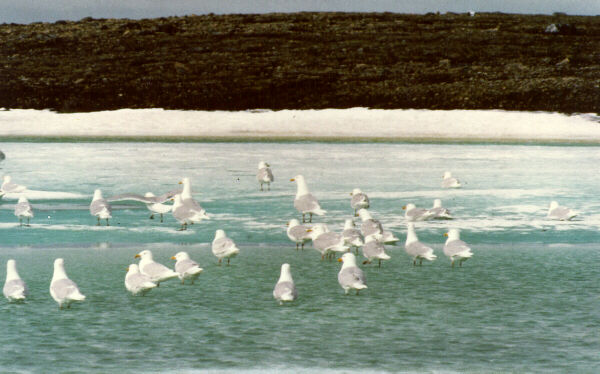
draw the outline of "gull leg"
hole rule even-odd
[[[154,219],[154,213],[152,213],[149,218],[150,219]]]
[[[25,226],[29,227],[30,225],[30,217],[28,217],[27,220],[27,225]]]
[[[106,226],[110,226],[109,224],[109,220],[107,217],[106,219]]]
[[[270,184],[271,183],[267,184],[268,191],[270,191]]]
[[[359,295],[359,291],[360,290],[356,289],[356,295]]]
[[[379,259],[378,266],[380,269],[381,267],[381,259]]]
[[[413,261],[413,266],[416,266],[416,257]]]
[[[304,250],[304,242],[302,242],[301,247],[302,250]]]
[[[263,191],[263,185],[264,184],[260,183],[260,191]]]
[[[302,222],[305,223],[306,222],[305,219],[305,213],[302,213]]]
[[[309,218],[310,216],[309,221],[309,223],[313,223],[312,222],[313,213],[309,213]]]
[[[100,219],[98,215],[97,220],[97,226],[100,226]]]
[[[451,267],[454,268],[454,259],[452,259],[451,262]]]
[[[420,261],[419,265],[422,266],[422,259],[420,259]]]
[[[160,221],[162,224],[163,222],[163,213],[160,213],[160,218],[161,216]]]
[[[22,218],[19,217],[19,221],[21,227],[22,225]]]
[[[218,266],[221,266],[222,260],[220,257],[218,260]]]
[[[296,251],[300,250],[299,249],[299,243],[296,243]]]
[[[230,263],[230,259],[228,256],[227,260],[227,264],[229,267]]]

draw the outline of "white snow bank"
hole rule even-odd
[[[96,137],[125,138],[155,137],[160,138],[187,138],[191,140],[244,138],[249,139],[366,139],[464,141],[535,141],[600,143],[600,124],[597,117],[592,115],[570,115],[542,112],[512,112],[496,110],[454,110],[450,111],[414,110],[381,110],[362,108],[347,109],[258,111],[227,112],[223,111],[180,111],[156,109],[127,109],[112,111],[62,114],[46,110],[18,110],[0,111],[0,137],[71,137],[92,138]]]

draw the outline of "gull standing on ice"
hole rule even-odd
[[[294,206],[302,215],[302,222],[305,223],[305,214],[309,213],[309,222],[312,222],[312,217],[314,213],[320,216],[325,214],[327,212],[321,208],[316,198],[309,192],[308,187],[304,178],[302,175],[298,175],[293,178],[289,180],[297,182],[297,191],[294,202]]]
[[[218,229],[215,233],[215,237],[212,243],[212,251],[214,255],[218,258],[218,264],[220,265],[223,258],[227,258],[227,265],[229,265],[231,257],[235,257],[240,251],[237,247],[233,240],[227,237],[223,229]]]
[[[280,277],[275,286],[273,293],[274,298],[279,301],[280,305],[284,302],[292,301],[296,299],[298,295],[290,270],[290,265],[286,263],[281,265]]]
[[[149,250],[143,250],[134,256],[134,258],[140,258],[139,265],[139,269],[141,273],[147,275],[153,283],[156,283],[158,287],[161,282],[177,277],[179,275],[174,271],[163,265],[154,261],[152,252]]]
[[[358,216],[357,210],[361,209],[368,209],[370,206],[369,197],[358,188],[356,188],[350,193],[351,197],[351,206],[354,210],[354,216]]]
[[[405,246],[406,253],[413,258],[413,264],[415,267],[417,259],[420,261],[420,265],[422,265],[422,260],[425,259],[431,261],[435,260],[438,257],[433,253],[433,249],[423,244],[419,241],[414,228],[414,225],[411,221],[407,226],[408,230],[407,235]]]
[[[146,275],[141,273],[137,264],[130,264],[127,269],[128,271],[125,277],[124,283],[127,290],[134,295],[140,294],[143,295],[149,291],[153,288],[157,287],[157,284],[152,281],[150,277]]]
[[[100,225],[100,219],[106,219],[106,225],[109,226],[109,219],[113,217],[111,215],[112,209],[110,205],[107,200],[103,198],[102,193],[100,189],[96,189],[91,203],[89,208],[92,215],[97,217],[97,225]]]
[[[443,176],[443,180],[441,186],[444,188],[459,188],[462,186],[460,182],[457,178],[453,177],[450,171],[446,171]]]
[[[345,241],[342,235],[334,232],[330,232],[325,224],[318,224],[313,227],[311,235],[313,248],[320,252],[322,261],[327,256],[332,255],[336,252],[346,252],[350,249],[345,243]]]
[[[305,226],[306,225],[301,225],[297,219],[293,219],[288,222],[287,226],[288,226],[287,230],[286,230],[288,238],[292,241],[296,243],[296,250],[298,250],[300,245],[303,250],[304,249],[304,245],[307,241],[311,240],[311,236],[309,231],[309,227]]]
[[[558,201],[552,201],[547,214],[547,218],[557,220],[570,220],[575,217],[577,213],[571,209],[563,206],[559,206]]]
[[[447,239],[443,248],[443,253],[451,259],[451,266],[454,267],[455,260],[459,260],[459,267],[461,267],[463,262],[470,258],[473,254],[470,249],[464,241],[460,240],[460,230],[456,228],[453,228],[443,235],[449,239]]]
[[[178,274],[180,280],[184,285],[186,279],[190,279],[193,285],[195,280],[203,270],[198,264],[198,263],[190,259],[189,253],[183,251],[178,253],[170,259],[176,260],[175,270]]]
[[[66,274],[64,267],[64,261],[61,257],[54,260],[54,271],[50,286],[50,294],[54,300],[58,303],[60,310],[65,306],[70,309],[71,303],[77,301],[84,301],[86,297],[81,293],[76,283],[69,279]]]
[[[200,222],[204,219],[210,219],[205,210],[200,205],[191,195],[191,187],[189,179],[187,177],[178,183],[183,184],[183,189],[182,193],[174,196],[174,203],[172,209],[172,214],[177,221],[182,224],[181,230],[186,230],[188,224],[192,224],[195,222]]]
[[[435,199],[434,202],[433,207],[427,211],[432,215],[433,220],[434,219],[454,219],[451,215],[449,210],[443,207],[442,208],[442,203],[440,199]]]
[[[378,259],[378,267],[381,267],[381,260],[387,260],[391,257],[385,253],[385,249],[383,243],[381,243],[371,236],[367,238],[365,243],[362,249],[363,255],[367,260],[362,264],[371,263],[373,259]]]
[[[20,277],[17,271],[16,266],[16,261],[10,258],[7,262],[7,267],[6,280],[3,289],[3,294],[10,302],[15,301],[22,301],[26,298],[27,294],[27,288],[25,283]]]
[[[145,203],[147,208],[152,212],[152,213],[149,218],[154,220],[154,214],[156,213],[160,214],[160,221],[162,224],[163,220],[163,214],[167,213],[171,211],[173,207],[172,205],[169,205],[158,202],[155,202],[151,203]],[[144,196],[148,198],[150,198],[157,197],[151,192],[147,192]]]
[[[370,236],[372,236],[376,239],[379,240],[383,239],[383,228],[381,223],[377,220],[372,218],[371,214],[365,209],[359,209],[358,213],[362,221],[361,230],[362,234],[365,239]]]
[[[433,214],[427,209],[421,208],[417,208],[414,204],[410,203],[401,208],[406,211],[405,213],[405,217],[407,221],[421,221],[428,220],[433,218]]]
[[[262,161],[260,161],[258,165],[257,179],[260,185],[260,190],[263,191],[263,184],[266,184],[269,191],[270,191],[270,183],[274,181],[273,173],[272,172],[269,164]]]
[[[22,222],[23,218],[27,218],[27,222],[26,226],[30,226],[30,219],[34,217],[32,208],[30,204],[25,196],[20,196],[18,202],[15,206],[14,215],[18,217],[19,219],[20,226],[22,226]]]
[[[340,285],[344,290],[346,295],[350,289],[355,289],[357,296],[361,289],[367,289],[366,278],[363,272],[356,264],[356,259],[353,253],[345,253],[342,257],[338,259],[339,262],[343,262],[342,266],[338,275],[338,281]]]
[[[358,248],[364,244],[364,240],[363,236],[360,231],[356,228],[353,219],[345,219],[344,229],[342,235],[344,239],[346,245],[356,248],[355,249],[358,254]]]
[[[3,176],[3,182],[1,186],[0,187],[0,191],[6,193],[18,193],[22,192],[26,190],[26,187],[22,185],[17,184],[13,182],[11,176],[7,175]]]

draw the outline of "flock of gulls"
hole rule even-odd
[[[392,232],[385,230],[381,222],[373,217],[369,211],[370,201],[368,195],[356,187],[351,193],[350,206],[361,221],[360,229],[356,227],[353,219],[346,219],[342,233],[331,232],[325,223],[312,223],[313,217],[326,214],[326,210],[322,209],[316,197],[310,192],[304,176],[298,175],[289,181],[296,182],[297,189],[293,205],[302,216],[302,223],[297,219],[290,220],[287,225],[287,236],[296,246],[296,250],[303,249],[307,242],[312,242],[312,247],[320,253],[322,260],[335,258],[341,254],[337,261],[342,263],[337,280],[346,294],[353,289],[357,293],[367,287],[365,274],[358,265],[356,255],[361,247],[364,259],[363,265],[377,261],[378,266],[391,257],[385,252],[385,245],[395,245],[399,240]],[[129,200],[144,202],[151,214],[150,219],[159,214],[162,223],[164,214],[170,213],[181,225],[180,230],[186,230],[187,226],[211,218],[192,196],[189,177],[179,182],[184,188],[156,196],[149,192],[144,195],[128,193],[104,199],[100,189],[95,190],[89,209],[91,215],[96,217],[98,226],[104,219],[107,226],[112,216],[111,202]],[[130,264],[124,279],[125,288],[134,295],[146,293],[168,279],[179,278],[183,285],[188,279],[192,284],[203,270],[186,252],[179,252],[171,258],[176,261],[173,269],[154,261],[151,251],[145,250],[134,256],[140,259],[138,264]],[[422,265],[423,260],[433,261],[437,258],[432,248],[419,241],[413,222],[431,220],[449,220],[453,218],[449,210],[443,207],[440,199],[435,199],[431,209],[417,208],[413,203],[403,206],[407,223],[406,252],[413,260],[413,266]],[[54,271],[50,286],[50,293],[61,309],[85,298],[75,283],[67,277],[62,257],[54,261]],[[452,268],[457,261],[459,267],[473,255],[470,246],[460,239],[460,229],[454,228],[447,232],[443,252],[450,259]],[[24,301],[27,295],[27,286],[18,274],[15,260],[11,259],[7,261],[6,281],[3,290],[4,296],[10,301]],[[281,303],[295,300],[298,295],[288,262],[281,265],[280,276],[273,291],[274,298]],[[215,232],[212,248],[220,266],[224,259],[229,263],[240,251],[233,240],[227,237],[224,231],[220,229]],[[23,194],[15,206],[14,213],[22,226],[24,218],[27,226],[34,215],[32,207]],[[256,175],[261,191],[269,190],[274,178],[270,165],[261,161]],[[577,213],[552,201],[547,216],[550,220],[571,220]],[[5,175],[0,190],[0,198],[8,193],[14,194],[25,193],[26,187],[13,182],[10,176]],[[445,172],[441,184],[442,188],[462,188],[462,183],[449,172]]]

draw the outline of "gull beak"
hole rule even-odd
[[[289,222],[287,222],[286,225],[287,226],[289,227]]]
[[[127,266],[126,271],[129,271],[129,267],[128,268]]]
[[[403,208],[401,209],[406,210],[406,206],[405,205],[401,207]]]
[[[183,182],[181,181],[179,181],[178,184],[183,184]]]
[[[264,164],[268,167],[270,167],[270,164],[266,163]]]
[[[295,179],[293,178],[291,178],[290,181],[291,182],[295,181]]]
[[[444,233],[444,237],[448,237],[448,233]]]
[[[171,257],[172,260],[176,260],[176,257],[174,256]]]
[[[136,258],[140,258],[142,257],[138,254],[137,254],[133,257]]]
[[[174,202],[174,199],[172,198],[169,200]]]
[[[314,230],[310,229],[307,229],[306,232],[311,232]]]
[[[352,192],[348,195],[352,196],[354,194]]]
[[[343,262],[342,258],[338,258],[337,262],[338,261],[339,262]]]

